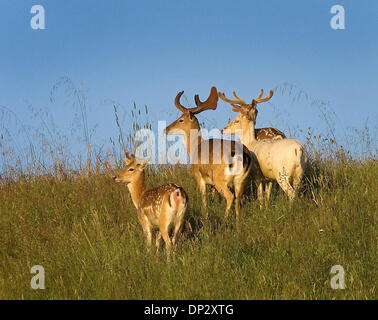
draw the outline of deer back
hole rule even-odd
[[[170,195],[178,189],[183,197],[184,203],[188,198],[186,193],[183,188],[172,183],[171,183],[161,186],[145,191],[141,198],[138,210],[143,210],[145,214],[149,214],[157,219],[158,219],[162,211],[166,209],[166,206],[171,207],[176,204],[171,202],[173,201]]]

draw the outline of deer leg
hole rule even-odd
[[[279,175],[277,181],[280,186],[289,198],[291,200],[293,200],[295,195],[295,192],[293,188],[290,184],[289,177],[284,168],[278,175]]]
[[[213,187],[215,186],[209,185],[209,192],[210,192],[212,197],[214,197],[216,192],[216,189]]]
[[[295,193],[296,195],[297,193],[303,176],[303,171],[302,167],[298,167],[295,171],[294,173],[293,182],[293,186]]]
[[[227,204],[225,214],[225,218],[227,218],[234,199],[234,195],[233,194],[229,189],[226,184],[218,185],[220,184],[216,185],[215,184],[216,189],[224,196],[227,202]]]
[[[266,200],[269,201],[272,188],[273,183],[270,181],[266,183],[265,186],[265,192]]]
[[[260,209],[262,208],[263,198],[263,182],[260,182],[258,186],[257,192],[259,203]]]
[[[182,220],[178,222],[175,226],[172,240],[172,243],[175,247],[177,239],[178,236],[181,232],[183,225],[183,218]]]
[[[159,226],[160,232],[162,236],[166,246],[166,250],[169,252],[171,248],[171,240],[169,236],[169,230],[170,222],[165,219],[162,219],[160,222]]]
[[[152,227],[147,217],[142,211],[138,211],[138,215],[139,221],[141,225],[145,235],[146,236],[147,244],[148,249],[150,249],[152,240]]]
[[[166,250],[169,252],[171,248],[171,239],[169,237],[168,231],[163,231],[162,234],[162,236],[166,246]]]
[[[209,216],[208,215],[207,203],[206,196],[206,184],[203,178],[201,177],[197,179],[197,180],[201,193],[202,200],[203,206],[205,210],[205,217]]]
[[[160,248],[161,240],[162,236],[160,231],[157,231],[156,238],[156,248],[158,249]]]
[[[246,182],[246,179],[245,179],[241,181],[237,181],[237,179],[234,183],[235,193],[235,204],[236,218],[238,221],[239,217],[240,201],[240,198],[242,195],[243,194]]]

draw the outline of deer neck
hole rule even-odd
[[[194,122],[191,128],[186,131],[183,140],[184,145],[186,146],[188,155],[191,157],[191,150],[197,150],[197,146],[201,144],[202,140],[200,129],[198,122]]]
[[[142,172],[138,178],[127,185],[131,195],[132,200],[136,208],[139,208],[139,206],[142,196],[146,190],[145,183],[145,179],[144,172]]]
[[[252,122],[248,125],[246,125],[242,127],[241,143],[242,142],[250,151],[253,147],[257,142],[255,134],[255,126],[253,122]]]

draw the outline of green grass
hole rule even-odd
[[[189,169],[181,167],[148,170],[148,181],[150,187],[169,182],[177,183],[185,188],[189,196],[188,220],[192,223],[193,233],[183,233],[176,252],[168,262],[163,251],[150,253],[146,250],[145,239],[136,217],[136,212],[126,186],[113,183],[109,175],[101,172],[87,176],[61,175],[23,176],[13,180],[2,179],[0,186],[0,299],[377,299],[377,227],[378,162],[374,159],[362,161],[318,161],[300,197],[291,205],[281,192],[276,193],[268,206],[261,209],[255,200],[244,198],[242,205],[240,228],[236,230],[234,213],[226,222],[223,217],[225,202],[217,194],[209,196],[210,212],[208,221],[203,218],[199,191]],[[330,270],[333,265],[342,265],[345,270],[346,290],[333,290],[330,286]],[[46,273],[46,290],[33,290],[30,286],[32,265],[42,265]]]

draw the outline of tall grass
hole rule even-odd
[[[240,227],[236,230],[234,215],[225,221],[223,215],[225,204],[221,196],[209,194],[210,211],[208,220],[204,218],[200,194],[189,168],[185,166],[151,166],[147,173],[147,182],[151,187],[170,182],[179,183],[187,192],[190,199],[187,219],[193,227],[182,234],[175,256],[168,262],[163,251],[146,251],[145,239],[136,217],[136,212],[126,187],[114,183],[111,177],[123,165],[120,156],[124,146],[132,148],[133,131],[122,132],[117,105],[114,109],[115,124],[119,129],[118,139],[113,139],[103,153],[92,147],[91,134],[83,112],[82,125],[86,150],[83,154],[65,153],[65,139],[54,139],[53,129],[46,124],[40,136],[46,149],[56,147],[62,141],[61,154],[46,162],[43,151],[33,144],[29,144],[28,161],[22,164],[16,152],[4,154],[0,182],[0,299],[281,299],[377,299],[377,224],[378,164],[375,155],[359,159],[354,158],[336,142],[308,133],[307,145],[311,164],[305,178],[299,198],[290,204],[282,192],[276,190],[269,205],[260,208],[252,195],[245,195],[242,205]],[[46,290],[33,290],[30,286],[31,275],[30,268],[34,265],[43,265],[46,276]],[[331,269],[335,265],[342,265],[345,270],[346,290],[334,290],[330,287]],[[85,99],[80,99],[79,108],[85,108]],[[144,125],[136,120],[134,130]],[[139,114],[138,108],[133,106],[135,117]],[[3,141],[2,152],[7,152]],[[51,134],[48,140],[47,128]]]

